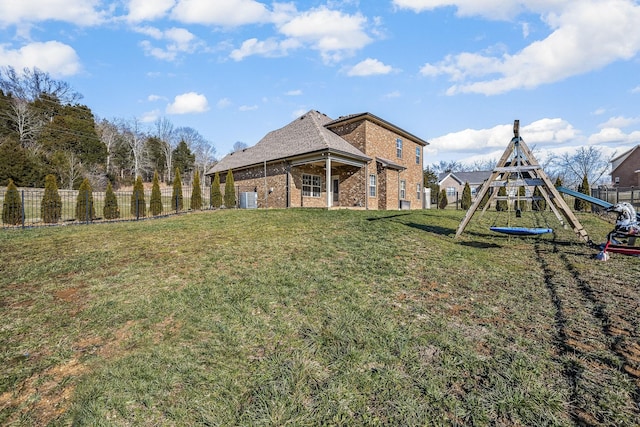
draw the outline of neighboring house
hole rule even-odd
[[[633,148],[611,160],[611,167],[612,185],[619,187],[640,187],[640,145],[638,145]]]
[[[240,200],[244,193],[257,193],[257,207],[281,208],[296,207],[319,207],[323,208],[342,207],[374,209],[418,209],[422,207],[423,197],[423,148],[427,142],[370,113],[364,113],[344,116],[334,120],[314,109],[281,128],[270,132],[254,146],[227,155],[208,172],[209,177],[219,172],[222,192],[227,172],[231,169]]]
[[[462,193],[465,185],[468,181],[471,191],[472,200],[474,200],[476,195],[484,181],[490,177],[492,171],[477,171],[473,172],[449,172],[440,174],[438,178],[438,183],[440,190],[446,190],[448,203],[453,203],[462,198]]]

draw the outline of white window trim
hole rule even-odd
[[[318,175],[302,174],[302,193],[303,197],[314,197],[318,198],[321,197],[321,177]],[[309,179],[309,183],[305,183],[305,178]],[[305,187],[308,187],[308,190],[305,190]]]
[[[397,158],[402,158],[403,150],[403,142],[401,138],[397,138],[396,141],[396,152]]]
[[[401,200],[405,200],[406,198],[406,182],[405,180],[401,180],[400,183],[400,193],[399,195]]]
[[[370,174],[369,177],[369,197],[376,197],[377,195],[377,178],[375,174]],[[372,195],[372,191],[373,189],[373,193]]]

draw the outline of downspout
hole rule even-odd
[[[365,209],[368,210],[369,208],[368,199],[369,201],[369,177],[368,168],[369,164],[368,161],[365,165],[365,184],[364,188],[365,196]]]

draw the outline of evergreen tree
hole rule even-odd
[[[574,211],[578,212],[584,210],[584,202],[580,199],[578,198],[574,198]],[[583,191],[582,184],[579,184],[577,188],[577,192],[582,193],[583,193]]]
[[[2,220],[4,224],[15,225],[21,224],[23,220],[23,211],[21,198],[17,188],[12,179],[9,179],[7,189],[4,198],[3,203]]]
[[[508,201],[506,200],[498,200],[496,203],[496,211],[507,211],[508,209]],[[498,196],[507,196],[506,188],[503,185],[498,191],[497,197]]]
[[[554,185],[556,188],[562,186],[563,184],[562,180],[560,176],[558,176],[555,181]]]
[[[161,193],[159,183],[159,175],[156,169],[153,177],[153,181],[149,207],[151,215],[156,216],[161,214],[163,210],[163,206]]]
[[[192,189],[192,194],[190,202],[190,206],[191,210],[198,210],[202,208],[202,197],[200,183],[199,171],[196,170],[193,182]]]
[[[41,217],[44,223],[56,223],[60,220],[61,216],[62,203],[60,194],[59,194],[55,175],[50,174],[45,177],[45,186],[43,199],[41,203]]]
[[[526,189],[523,185],[518,188],[518,199],[516,199],[515,206],[515,210],[520,209],[521,213],[527,210],[527,204],[525,199],[526,195]]]
[[[91,221],[95,219],[95,210],[91,186],[88,179],[86,177],[82,182],[78,190],[77,202],[76,203],[76,221]]]
[[[211,202],[211,206],[216,209],[221,207],[223,199],[222,198],[222,194],[220,190],[220,179],[219,174],[217,171],[214,176],[214,179],[211,186],[211,193],[210,198]]]
[[[172,201],[172,209],[175,209],[176,212],[183,210],[183,197],[181,180],[180,169],[176,167],[175,171],[175,175],[173,184]]]
[[[490,195],[490,193],[491,189],[485,193],[483,197],[478,206],[478,208],[483,209],[485,209],[484,208],[488,202]],[[488,185],[488,183],[486,183],[482,185]]]
[[[146,203],[145,199],[144,188],[141,176],[138,176],[135,182],[131,198],[131,215],[137,219],[141,217],[146,217]]]
[[[575,198],[574,209],[577,211],[587,211],[590,207],[590,203],[581,199]],[[582,183],[578,187],[578,192],[582,193],[586,195],[590,195],[590,188],[587,175],[583,177]]]
[[[442,189],[439,194],[438,201],[438,208],[440,209],[444,209],[448,206],[448,201],[447,194],[445,189]]]
[[[178,144],[172,153],[173,163],[176,169],[180,169],[187,176],[194,169],[195,163],[195,154],[192,153],[187,144],[183,138]]]
[[[543,197],[540,188],[536,186],[533,193],[534,201],[532,203],[532,210],[537,211],[542,211],[546,210],[546,201]],[[537,200],[534,199],[540,198]]]
[[[465,182],[465,185],[463,189],[461,203],[461,209],[466,210],[468,210],[471,206],[471,190],[468,182]]]
[[[120,217],[120,213],[116,196],[113,190],[110,180],[107,185],[105,197],[105,203],[103,209],[103,215],[105,219],[109,220],[113,219],[117,219]]]
[[[234,208],[236,205],[236,201],[235,186],[234,181],[233,174],[231,170],[229,170],[226,177],[225,188],[224,200],[224,204],[226,208]]]

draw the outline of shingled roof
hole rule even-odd
[[[208,174],[233,169],[244,168],[274,161],[307,154],[326,151],[365,161],[372,160],[367,155],[324,126],[333,120],[321,112],[311,110],[282,128],[270,132],[254,146],[229,154],[209,170]]]

